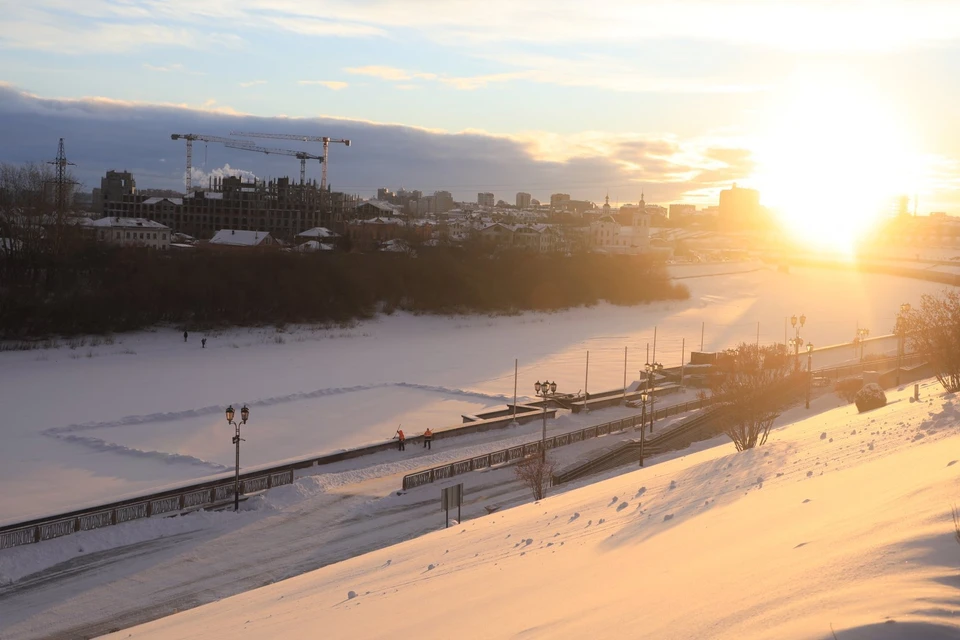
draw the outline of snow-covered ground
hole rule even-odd
[[[656,361],[679,366],[682,354],[703,347],[708,350],[756,340],[758,322],[761,343],[784,340],[786,316],[807,314],[803,337],[819,346],[850,342],[858,325],[869,327],[875,336],[889,332],[901,302],[917,303],[921,293],[940,291],[940,285],[887,276],[797,269],[786,275],[753,262],[670,268],[692,292],[689,300],[632,307],[599,306],[547,314],[529,313],[511,317],[435,317],[398,314],[344,328],[243,329],[190,336],[187,344],[172,328],[114,337],[112,344],[66,343],[55,349],[0,353],[0,405],[4,408],[0,434],[0,523],[13,522],[215,474],[231,466],[233,450],[221,410],[228,404],[250,403],[253,418],[244,428],[243,466],[341,449],[390,438],[399,423],[408,434],[460,423],[460,415],[513,400],[514,358],[519,359],[519,397],[531,397],[535,380],[555,379],[560,391],[607,390],[623,385],[625,346],[628,382],[637,378],[657,329]],[[842,350],[814,357],[815,368],[853,355]],[[867,349],[890,350],[891,344],[871,343]],[[589,349],[589,378],[585,367]]]
[[[422,500],[434,532],[109,636],[119,638],[258,638],[309,635],[342,638],[669,638],[932,639],[960,637],[960,548],[955,540],[951,509],[960,493],[960,433],[957,429],[960,405],[936,385],[925,384],[919,404],[907,402],[910,389],[891,392],[888,406],[861,415],[849,404],[775,430],[764,447],[739,454],[720,438],[712,446],[574,490],[558,491],[543,500],[478,518],[478,507],[498,502],[489,488],[470,486],[464,521],[444,530],[434,486],[383,499],[410,509]],[[188,560],[210,573],[219,569],[198,545]],[[312,542],[318,551],[331,542],[322,536]],[[362,535],[347,544],[363,548]]]

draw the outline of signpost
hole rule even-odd
[[[456,507],[458,516],[457,520],[460,521],[461,513],[461,508],[463,497],[463,483],[441,489],[441,509],[446,511],[446,516],[445,527],[449,527],[449,512],[451,507]]]

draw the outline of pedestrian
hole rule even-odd
[[[399,443],[399,451],[405,451],[405,436],[403,430],[398,428],[397,432],[397,436]]]
[[[205,345],[207,340],[206,338],[202,338],[201,342],[202,346],[202,348],[205,348]]]
[[[423,447],[432,450],[432,445],[433,433],[431,429],[427,428],[423,435]]]
[[[186,331],[184,331],[183,335],[184,341],[186,344],[188,337],[188,332]]]

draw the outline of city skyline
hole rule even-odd
[[[787,219],[808,222],[809,211],[829,200],[875,212],[875,200],[903,193],[919,196],[921,213],[960,208],[960,128],[946,109],[960,91],[950,79],[960,72],[960,9],[937,2],[834,2],[603,3],[586,13],[573,3],[525,4],[334,2],[315,7],[244,0],[226,5],[207,2],[84,2],[82,7],[44,0],[27,6],[11,5],[0,38],[0,114],[6,140],[0,161],[48,160],[56,137],[68,137],[68,151],[94,174],[129,167],[146,187],[174,188],[183,154],[170,132],[222,134],[253,117],[259,130],[337,135],[345,129],[373,142],[335,151],[330,168],[333,185],[366,195],[380,186],[451,190],[463,201],[487,190],[508,201],[521,190],[540,200],[560,189],[582,199],[634,202],[645,189],[651,202],[714,204],[719,190],[735,182],[761,190],[766,205],[792,210]],[[265,177],[296,173],[287,164],[211,146],[208,173],[227,164]],[[91,153],[80,125],[105,123],[130,140],[110,159],[102,149]],[[166,130],[143,120],[170,121]],[[445,166],[458,157],[463,167]]]

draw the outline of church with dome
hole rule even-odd
[[[643,194],[642,193],[638,208],[631,208],[632,214],[629,219],[630,224],[624,224],[623,216],[619,216],[620,220],[609,203],[609,195],[605,199],[600,217],[590,225],[589,234],[593,250],[601,252],[623,254],[636,254],[648,252],[650,248],[650,216],[647,212]]]

